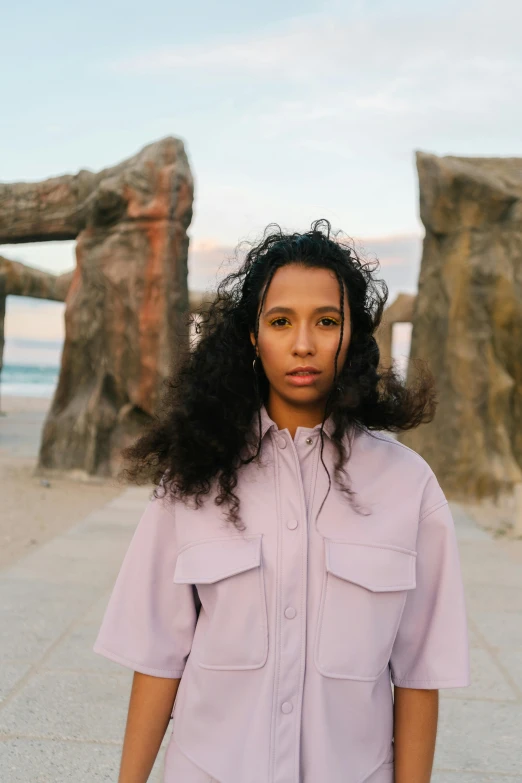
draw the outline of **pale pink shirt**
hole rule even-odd
[[[262,407],[262,465],[253,463],[240,469],[237,491],[246,528],[243,534],[228,523],[210,495],[200,509],[160,499],[148,501],[118,575],[94,649],[98,653],[144,674],[181,679],[175,703],[171,739],[203,776],[173,776],[167,755],[164,783],[199,783],[210,779],[222,783],[393,783],[393,694],[391,685],[432,689],[468,686],[470,679],[466,609],[454,524],[448,503],[431,468],[421,456],[384,433],[359,432],[353,439],[351,456],[346,465],[357,500],[371,514],[357,515],[333,480],[334,446],[330,439],[332,420],[326,421],[323,456],[332,477],[332,488],[318,516],[329,482],[320,458],[320,427],[298,427],[293,440],[287,428],[280,430]]]

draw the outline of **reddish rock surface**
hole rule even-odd
[[[148,146],[130,159],[98,173],[86,172],[33,184],[0,185],[0,243],[77,237],[76,256],[77,263],[65,300],[65,338],[58,384],[43,431],[38,467],[82,476],[113,476],[121,464],[120,449],[136,437],[155,411],[163,382],[188,347],[187,230],[192,217],[193,181],[183,142],[173,137]]]

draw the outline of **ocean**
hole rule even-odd
[[[11,364],[7,363],[3,366],[0,378],[0,396],[36,397],[51,399],[58,382],[59,366],[55,366],[20,364]]]

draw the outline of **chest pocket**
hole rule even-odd
[[[416,552],[388,545],[370,545],[325,538],[325,566],[315,644],[315,665],[324,676],[360,680],[373,680],[378,678],[388,664],[408,592],[415,587]]]
[[[180,550],[176,562],[173,581],[177,583],[189,583],[195,585],[201,605],[192,645],[191,654],[201,667],[211,669],[253,669],[262,667],[266,663],[268,652],[268,624],[266,594],[262,558],[262,534],[247,536],[236,536],[198,542]]]

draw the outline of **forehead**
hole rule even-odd
[[[339,283],[335,274],[332,270],[323,268],[310,268],[295,264],[289,264],[277,270],[270,283],[265,300],[264,310],[277,306],[291,307],[295,310],[313,308],[326,305],[339,306],[340,292]],[[348,305],[346,291],[344,292],[345,306]]]

